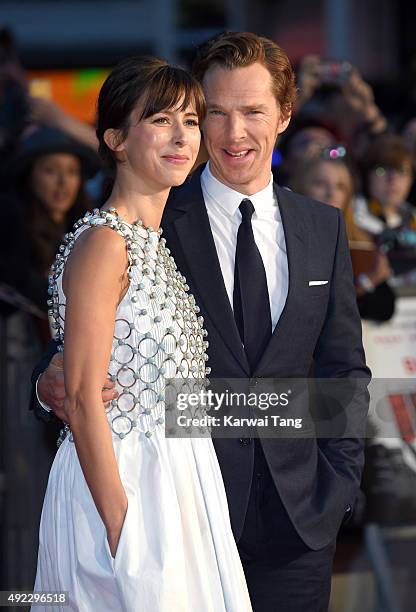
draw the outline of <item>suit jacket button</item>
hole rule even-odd
[[[245,438],[240,438],[239,441],[243,446],[247,446],[247,445],[251,444],[251,438],[247,438],[249,437]]]

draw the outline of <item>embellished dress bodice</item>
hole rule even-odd
[[[63,350],[64,344],[65,310],[66,299],[62,288],[62,277],[66,261],[79,235],[90,227],[106,226],[114,230],[125,239],[128,256],[129,288],[117,307],[109,370],[109,375],[115,382],[119,397],[112,401],[107,411],[108,419],[113,433],[121,439],[135,430],[150,438],[158,426],[164,426],[164,417],[166,388],[170,379],[185,379],[204,378],[208,374],[206,349],[208,344],[202,318],[184,277],[178,270],[160,230],[144,227],[141,220],[129,225],[114,211],[95,211],[88,213],[74,225],[74,232],[66,235],[51,271],[49,290],[49,315],[52,332],[59,345],[59,350]]]

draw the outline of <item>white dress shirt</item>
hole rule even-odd
[[[255,209],[252,218],[252,223],[254,238],[262,258],[265,269],[271,310],[272,328],[274,329],[282,313],[288,293],[288,267],[285,238],[277,199],[273,189],[273,180],[271,175],[269,184],[262,190],[248,198],[252,203]],[[211,174],[209,161],[201,175],[201,185],[211,227],[225,285],[231,306],[233,306],[234,272],[235,255],[238,229],[241,222],[241,214],[239,210],[239,206],[242,200],[248,197],[223,184]]]

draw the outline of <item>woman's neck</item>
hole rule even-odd
[[[65,212],[57,211],[51,211],[50,210],[49,215],[53,222],[57,225],[63,225],[65,220],[66,213]]]
[[[139,219],[143,222],[146,227],[159,228],[164,209],[170,190],[166,189],[159,191],[147,192],[139,187],[135,186],[121,184],[116,181],[110,196],[103,206],[104,210],[114,207],[117,211],[129,224]]]

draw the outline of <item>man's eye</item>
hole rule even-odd
[[[261,114],[261,111],[254,109],[248,111],[248,114],[257,115],[257,114]]]
[[[211,115],[217,116],[221,116],[225,114],[222,111],[218,110],[213,109],[215,110],[210,110],[209,113]]]

